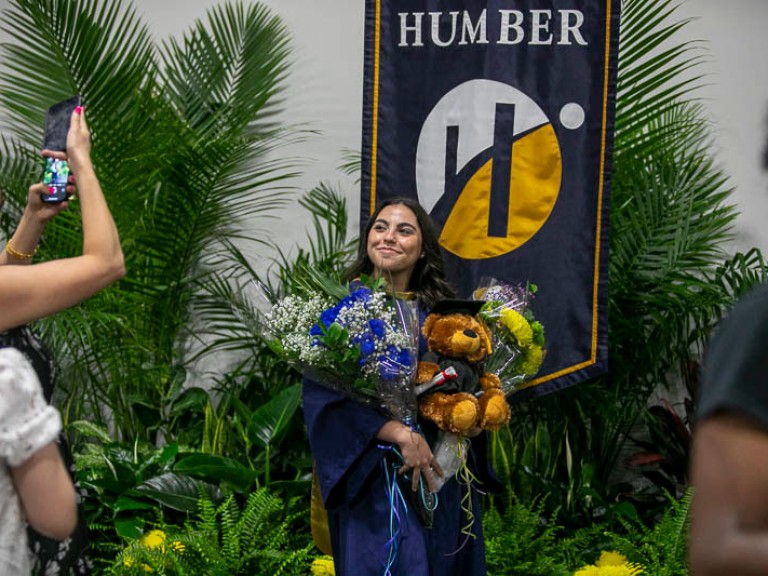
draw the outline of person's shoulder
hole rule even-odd
[[[11,347],[0,348],[0,368],[23,366],[29,363],[28,361],[22,352],[15,348]]]
[[[27,357],[18,349],[11,347],[0,348],[0,381],[6,383],[11,382],[14,386],[3,386],[3,392],[8,393],[12,389],[16,389],[21,381],[27,382],[30,379],[37,379],[35,371]]]
[[[739,301],[734,308],[735,309],[742,307],[752,307],[756,306],[761,307],[768,304],[768,283],[762,283],[753,288],[744,295]]]
[[[741,331],[746,327],[751,326],[759,329],[762,325],[768,331],[768,284],[761,284],[750,291],[740,298],[728,313],[722,323],[724,330],[731,329],[735,329]]]
[[[698,419],[703,420],[715,412],[724,409],[752,414],[768,426],[768,397],[763,392],[763,386],[766,363],[763,351],[764,344],[768,339],[768,285],[760,285],[741,298],[715,329],[704,354],[699,395]]]

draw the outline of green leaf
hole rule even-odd
[[[184,390],[174,402],[170,411],[170,416],[177,416],[188,410],[203,411],[205,407],[210,401],[210,395],[205,389],[197,387],[191,387]]]
[[[251,442],[265,448],[278,441],[288,428],[299,406],[301,394],[301,384],[296,384],[280,392],[267,403],[256,410],[248,423],[248,436]]]
[[[135,488],[136,494],[148,497],[163,505],[173,509],[185,512],[192,512],[196,510],[201,487],[205,489],[210,493],[218,493],[218,489],[211,485],[204,483],[189,476],[175,473],[168,473],[150,479]]]
[[[137,500],[128,496],[122,496],[116,500],[112,507],[115,513],[132,510],[143,510],[154,509],[155,505],[150,502]]]
[[[120,537],[129,540],[134,540],[139,538],[143,535],[145,526],[145,521],[142,519],[135,516],[126,517],[120,516],[114,519],[115,530]]]
[[[192,454],[181,459],[174,467],[175,473],[218,481],[228,482],[239,489],[244,490],[251,486],[257,477],[257,473],[253,470],[244,466],[235,460],[220,456],[205,454]]]

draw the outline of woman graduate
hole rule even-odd
[[[303,408],[320,491],[327,511],[330,538],[337,576],[390,575],[426,576],[481,575],[486,573],[478,490],[497,489],[498,483],[488,466],[486,455],[486,435],[474,430],[467,463],[477,482],[467,486],[450,477],[440,489],[430,528],[420,520],[413,498],[405,498],[406,506],[398,505],[392,492],[389,471],[401,476],[403,490],[417,491],[424,484],[434,491],[436,477],[444,476],[425,437],[417,431],[377,409],[362,404],[326,386],[304,378]],[[440,300],[454,296],[445,278],[444,266],[436,233],[427,213],[417,202],[404,197],[385,201],[372,216],[360,241],[358,259],[348,274],[348,280],[353,281],[363,275],[383,278],[392,293],[410,293],[417,299],[422,323],[430,308]],[[392,468],[393,447],[400,451],[399,468]],[[471,490],[471,506],[461,504],[467,490]],[[420,353],[426,350],[422,339]]]

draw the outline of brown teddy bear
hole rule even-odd
[[[483,361],[491,352],[491,336],[489,328],[476,316],[484,302],[469,300],[446,300],[437,303],[426,318],[422,331],[429,349],[417,365],[416,392],[422,392],[419,398],[419,412],[422,417],[434,422],[440,429],[459,435],[465,435],[474,428],[478,427],[488,430],[497,430],[509,421],[511,412],[497,376],[483,371]]]

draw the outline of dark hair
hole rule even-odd
[[[430,217],[424,209],[416,200],[406,197],[396,197],[383,200],[369,219],[364,231],[360,237],[357,259],[345,276],[348,281],[357,278],[362,274],[371,275],[374,270],[374,266],[368,255],[367,244],[369,233],[382,209],[392,205],[403,205],[410,209],[415,214],[421,232],[423,257],[418,259],[415,266],[409,282],[408,290],[416,293],[420,301],[425,307],[430,308],[440,300],[454,297],[455,293],[446,280],[444,262],[435,227]]]

